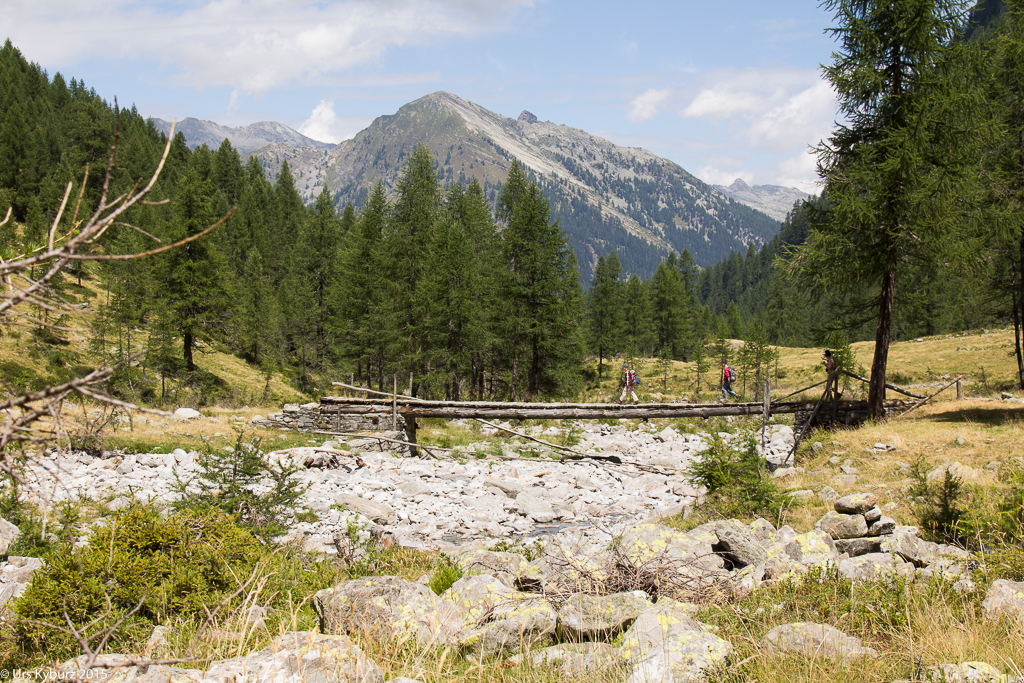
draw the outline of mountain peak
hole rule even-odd
[[[730,191],[737,192],[749,191],[750,187],[745,182],[742,178],[736,178],[733,182],[729,187]]]
[[[519,116],[517,121],[528,124],[534,124],[538,122],[538,118],[533,114],[527,110],[523,110]]]

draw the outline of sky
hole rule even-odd
[[[28,60],[55,74],[78,78],[109,101],[136,107],[142,115],[172,120],[194,117],[234,127],[265,120],[282,122],[315,139],[334,143],[352,137],[378,116],[392,114],[404,104],[435,91],[446,91],[513,119],[526,109],[541,119],[582,129],[620,145],[645,148],[673,161],[708,183],[729,184],[738,177],[750,184],[775,184],[817,192],[815,158],[809,149],[827,137],[836,120],[836,97],[820,73],[836,45],[826,32],[832,17],[814,0],[737,0],[721,4],[700,0],[192,0],[4,0],[0,5],[0,39],[9,38]]]

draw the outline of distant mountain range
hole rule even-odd
[[[213,122],[189,117],[177,123],[176,130],[182,132],[190,148],[194,149],[205,143],[211,150],[216,150],[224,139],[228,139],[233,147],[241,154],[253,152],[272,144],[286,144],[294,147],[327,150],[334,148],[333,144],[316,141],[283,124],[275,122],[261,122],[241,127],[226,127]],[[156,118],[151,119],[157,130],[167,134],[170,130],[171,122]]]
[[[615,250],[626,272],[648,277],[669,252],[688,249],[700,266],[710,266],[735,251],[745,253],[749,244],[762,245],[774,235],[799,190],[769,186],[748,187],[740,180],[729,188],[713,188],[674,163],[644,149],[621,147],[577,128],[542,121],[526,110],[516,119],[507,118],[446,92],[435,92],[403,106],[394,114],[379,117],[353,138],[335,146],[316,142],[279,123],[260,123],[233,129],[187,118],[179,126],[192,148],[204,142],[213,149],[226,137],[244,155],[256,155],[270,178],[275,180],[283,161],[287,161],[304,200],[311,203],[326,185],[339,208],[350,201],[359,208],[377,181],[393,190],[406,156],[421,142],[427,146],[438,161],[436,171],[444,184],[478,179],[491,201],[497,197],[513,157],[519,160],[548,196],[553,218],[559,220],[578,258],[585,283],[598,257]]]
[[[742,179],[738,178],[729,186],[714,185],[714,188],[726,196],[759,210],[781,222],[793,208],[796,202],[807,199],[810,195],[796,188],[790,188],[773,185],[762,185],[748,186]]]

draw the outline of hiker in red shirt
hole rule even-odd
[[[622,367],[623,373],[623,386],[622,393],[617,403],[620,404],[626,399],[627,394],[631,395],[634,405],[640,404],[638,398],[633,387],[639,385],[640,381],[635,371],[629,368],[628,364],[624,363]]]
[[[721,383],[722,399],[724,401],[728,400],[728,396],[730,395],[735,398],[739,398],[737,394],[731,389],[731,383],[736,377],[735,371],[729,366],[725,360],[721,360],[722,370],[722,379]]]

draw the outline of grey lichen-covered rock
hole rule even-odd
[[[1001,618],[1005,618],[1015,621],[1020,625],[1024,625],[1024,582],[1017,582],[1001,579],[994,581],[987,593],[982,605],[984,618],[991,620],[997,620]]]
[[[459,607],[467,616],[472,621],[482,622],[490,617],[496,607],[509,600],[515,591],[491,575],[463,576],[451,586],[442,596]]]
[[[733,519],[717,521],[714,527],[718,542],[714,545],[714,549],[729,559],[737,566],[744,567],[763,563],[767,556],[766,550],[763,543],[755,538],[749,527]]]
[[[528,660],[535,666],[548,666],[557,668],[566,675],[579,676],[595,670],[607,670],[620,663],[618,659],[618,648],[606,643],[593,642],[565,643],[516,655],[509,658],[510,663],[516,665]]]
[[[387,634],[397,637],[414,636],[421,645],[450,645],[458,642],[464,635],[467,627],[466,616],[458,606],[448,600],[440,599],[428,587],[392,576],[379,576],[346,581],[334,587],[322,590],[313,596],[314,607],[321,616],[323,632],[330,634],[351,633]]]
[[[836,548],[839,553],[845,553],[851,558],[868,554],[881,552],[881,541],[877,538],[857,538],[855,539],[840,539],[835,541]]]
[[[389,524],[393,522],[395,518],[395,512],[391,507],[385,504],[359,497],[355,495],[342,493],[338,498],[337,502],[377,523],[384,524]]]
[[[691,618],[671,601],[666,601],[647,610],[640,615],[624,636],[619,653],[631,671],[626,683],[656,683],[701,680],[710,669],[722,665],[733,650],[733,646],[709,631],[705,625]]]
[[[515,593],[496,607],[492,613],[492,620],[465,635],[460,642],[461,648],[474,652],[480,656],[488,656],[506,652],[530,649],[554,633],[557,620],[555,609],[547,599],[535,594]]]
[[[819,519],[815,526],[828,534],[834,539],[860,538],[867,534],[868,527],[863,514],[846,514],[830,511]]]
[[[915,568],[912,564],[905,562],[898,557],[889,553],[872,553],[840,560],[838,567],[839,573],[844,577],[856,581],[871,581],[899,576],[909,577],[914,574]]]
[[[607,639],[616,635],[630,626],[641,613],[653,605],[643,591],[633,591],[603,596],[578,593],[569,597],[558,611],[558,621],[557,628],[560,640],[578,641]]]
[[[83,655],[60,664],[53,673],[53,677],[44,680],[75,680],[76,675],[81,681],[101,680],[105,683],[197,683],[205,678],[202,670],[163,665],[151,665],[145,668],[125,665],[134,659],[126,654],[101,654],[94,660],[94,664],[104,668],[84,669],[89,656]],[[27,681],[32,679],[26,678],[21,680]]]
[[[9,549],[21,533],[18,527],[4,519],[0,517],[0,555],[6,555]]]
[[[653,572],[665,571],[692,578],[702,578],[725,575],[724,562],[711,547],[719,541],[712,524],[706,524],[684,533],[664,526],[652,524],[643,524],[632,528],[621,537],[617,547],[624,560],[636,567],[642,566]]]
[[[968,683],[1002,683],[1007,680],[997,668],[983,661],[970,661],[957,664],[947,664],[929,667],[925,670],[924,681]]]
[[[818,494],[819,499],[827,506],[832,506],[838,497],[838,493],[834,489],[829,486],[825,486]]]
[[[834,564],[838,561],[838,554],[833,540],[829,534],[821,530],[814,530],[798,535],[784,546],[784,553],[786,557],[806,567]]]
[[[374,661],[366,657],[360,648],[346,636],[322,634],[311,632],[288,632],[277,637],[267,647],[244,656],[213,662],[203,677],[204,683],[253,683],[302,681],[306,683],[379,683],[385,680],[385,674]]]
[[[762,645],[771,652],[782,653],[794,653],[803,655],[842,659],[852,659],[867,656],[876,658],[877,652],[871,648],[864,647],[861,639],[846,634],[828,625],[802,622],[776,626],[768,632],[762,640]]]
[[[872,537],[876,537],[893,533],[898,526],[895,520],[882,514],[876,521],[870,523],[867,535]]]
[[[851,515],[862,514],[870,510],[878,504],[878,496],[872,493],[862,492],[844,496],[835,500],[833,505],[836,512]]]
[[[756,518],[750,525],[751,534],[755,540],[765,543],[770,543],[776,539],[776,527],[770,522],[762,518]]]
[[[517,553],[489,551],[480,544],[468,544],[448,553],[464,572],[468,574],[480,573],[490,575],[511,588],[530,590],[539,589],[544,579],[544,570],[540,563],[530,563],[521,555]]]

